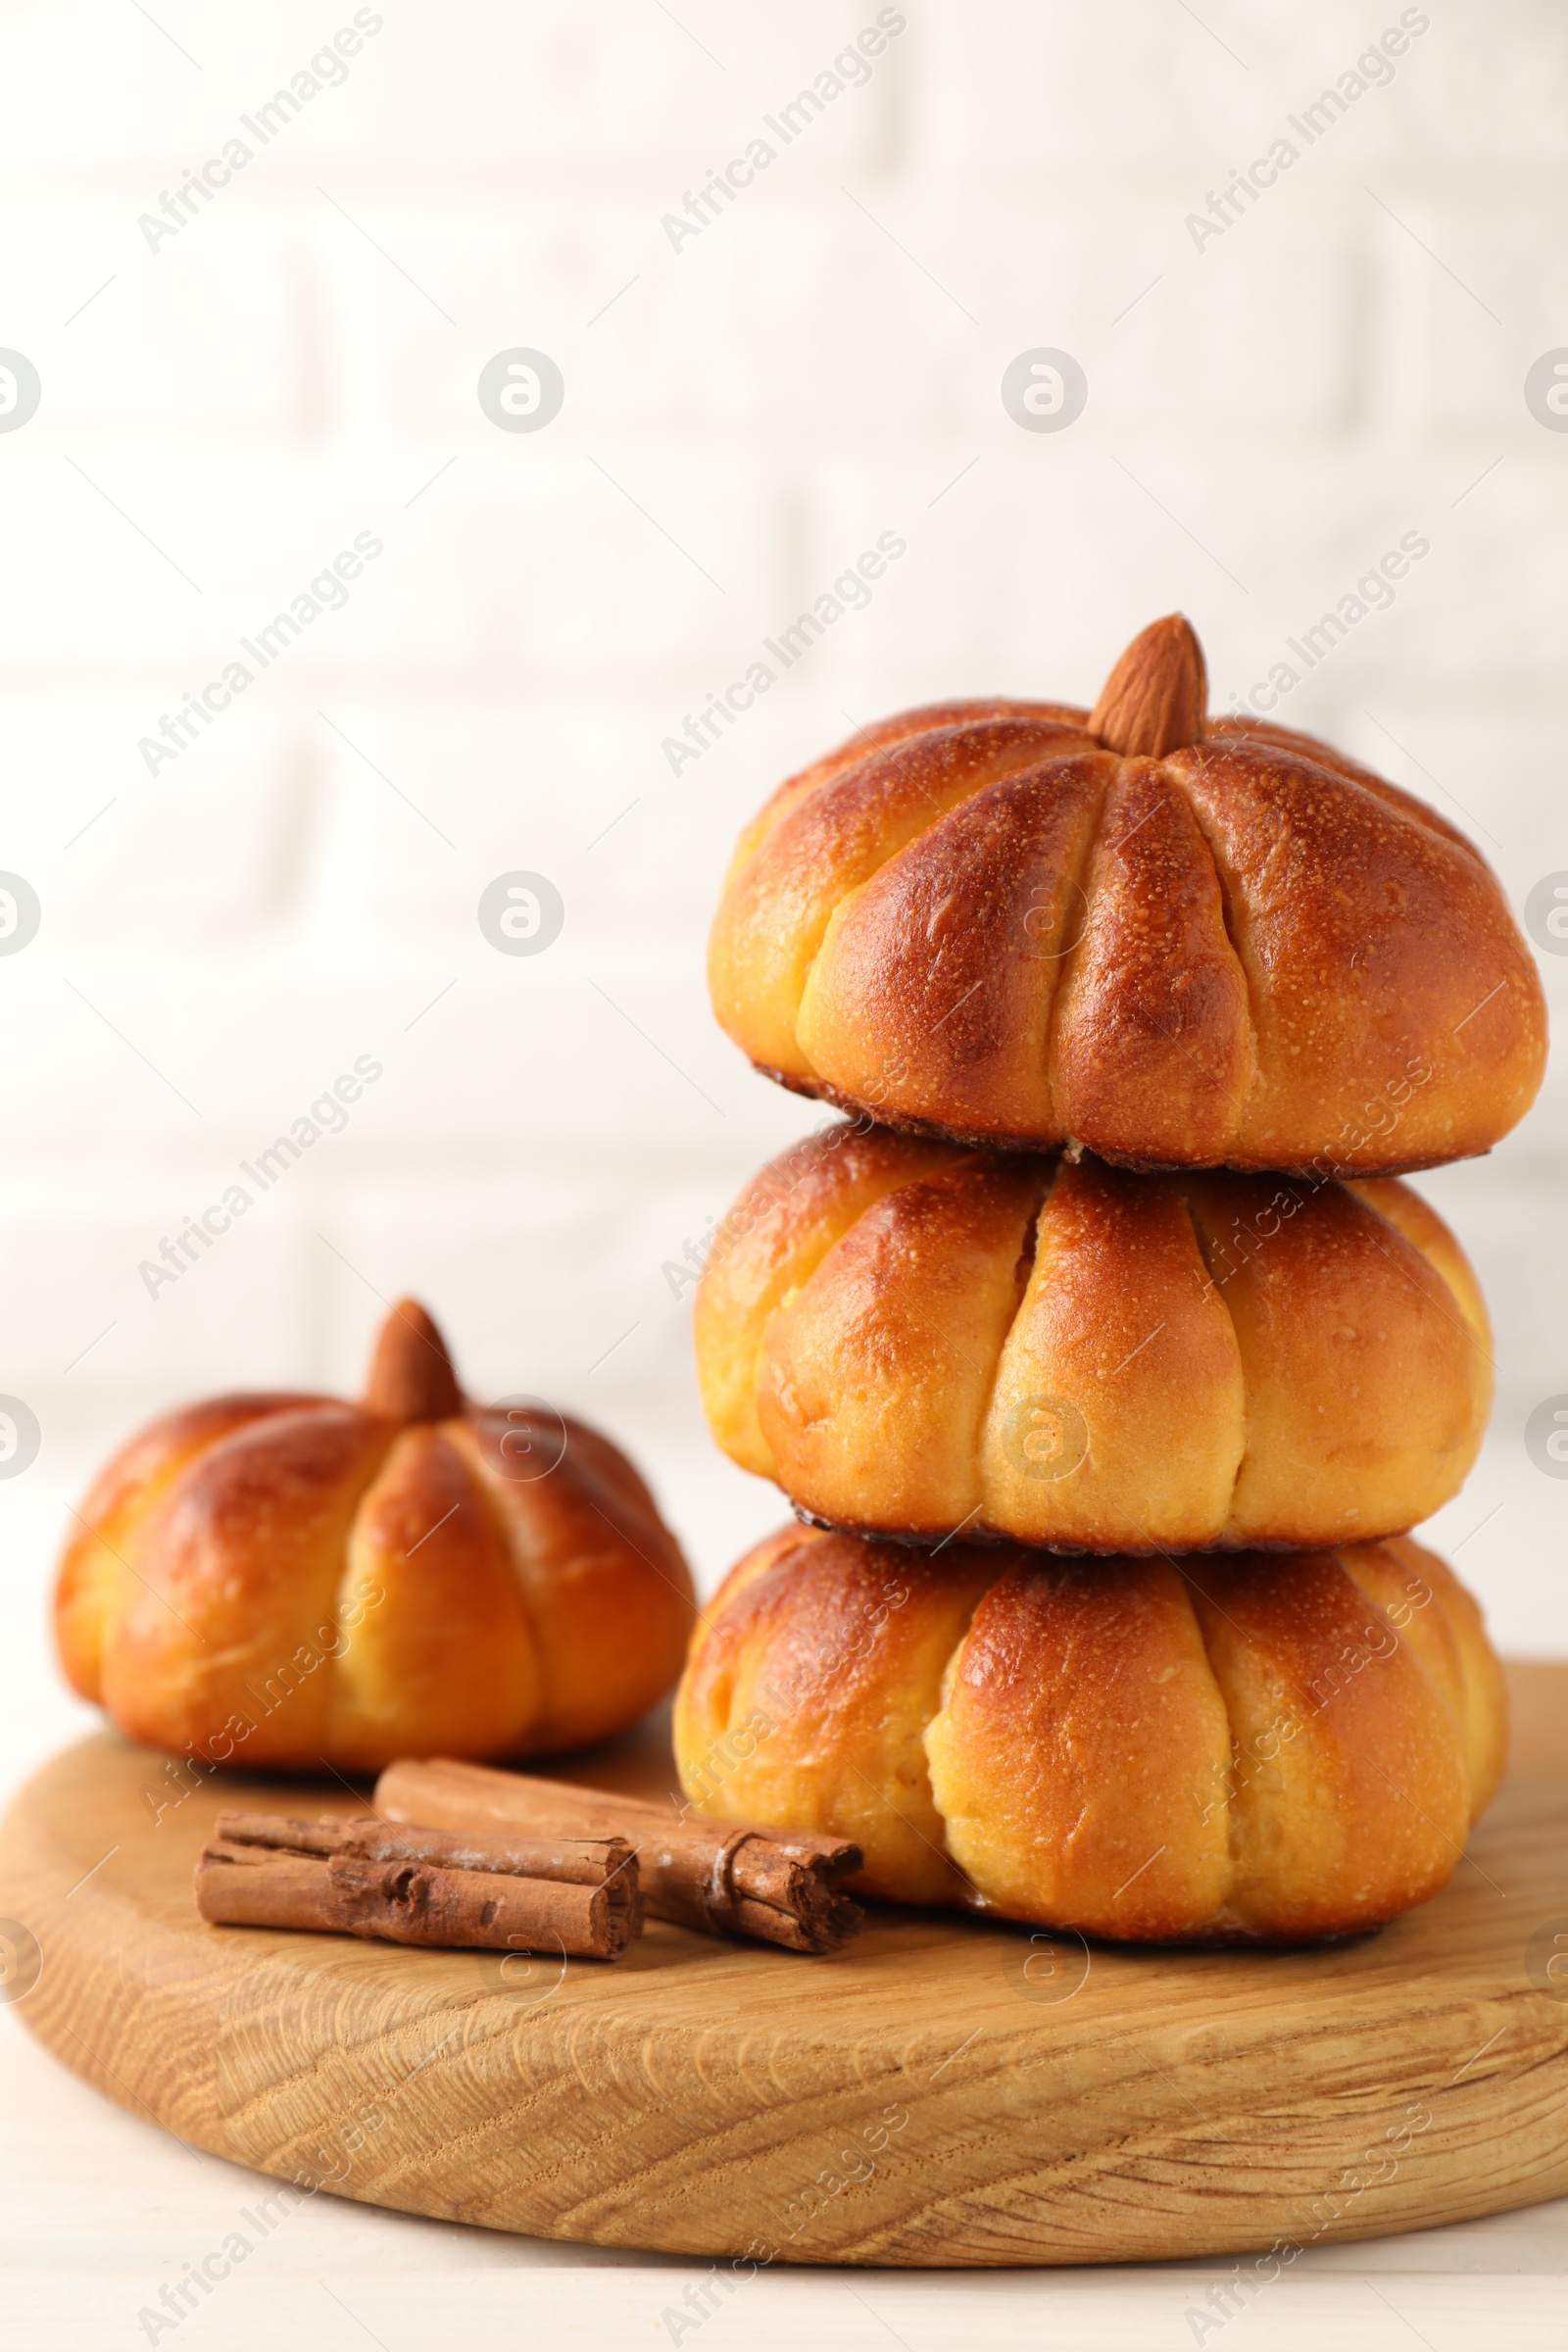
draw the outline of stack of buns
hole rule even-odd
[[[1479,1446],[1492,1392],[1487,1309],[1454,1236],[1398,1174],[1488,1150],[1529,1107],[1544,1067],[1545,1018],[1536,970],[1484,859],[1441,815],[1316,741],[1246,718],[1206,718],[1203,656],[1187,621],[1171,615],[1129,646],[1093,710],[1004,701],[929,706],[870,728],[777,791],[739,842],[712,932],[709,980],[718,1020],[765,1075],[844,1110],[766,1167],[720,1224],[696,1303],[698,1370],[712,1434],[735,1461],[782,1486],[798,1518],[740,1561],[697,1627],[676,1707],[676,1756],[691,1800],[720,1814],[849,1837],[864,1849],[863,1891],[1133,1940],[1313,1939],[1369,1929],[1439,1889],[1501,1774],[1505,1731],[1499,1672],[1471,1596],[1406,1531],[1457,1493]]]

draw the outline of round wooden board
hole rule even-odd
[[[1376,1936],[1343,1947],[1273,1954],[1031,1945],[1027,1934],[932,1914],[881,1911],[848,1954],[826,1962],[706,1938],[658,1922],[621,1964],[556,1963],[507,1987],[498,1958],[203,1925],[190,1899],[191,1865],[219,1805],[353,1810],[345,1786],[222,1777],[170,1805],[165,1758],[103,1734],[70,1749],[36,1776],[17,1798],[0,1841],[0,1911],[36,1937],[41,1968],[19,2013],[50,2050],[111,2096],[197,2145],[275,2175],[393,2208],[552,2237],[743,2258],[914,2266],[1058,2264],[1237,2252],[1445,2223],[1568,2192],[1568,1983],[1555,1991],[1544,1961],[1568,1945],[1568,1667],[1515,1668],[1515,1769],[1445,1893]],[[649,1735],[573,1767],[573,1777],[662,1794],[673,1785],[667,1755]]]

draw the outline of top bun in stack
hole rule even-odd
[[[1190,623],[1173,614],[1145,629],[1118,661],[1095,708],[1000,700],[929,705],[879,723],[782,785],[740,838],[711,933],[708,972],[716,1017],[757,1065],[784,1085],[905,1129],[982,1147],[1042,1152],[1076,1146],[1133,1169],[1215,1166],[1365,1177],[1427,1167],[1489,1150],[1530,1107],[1544,1069],[1545,1018],[1540,981],[1495,879],[1476,849],[1436,811],[1312,738],[1246,717],[1205,717],[1205,663]]]

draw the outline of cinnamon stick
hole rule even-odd
[[[861,1866],[861,1849],[846,1840],[669,1811],[655,1803],[559,1782],[443,1759],[403,1760],[385,1769],[373,1798],[381,1813],[394,1822],[417,1820],[488,1838],[518,1835],[600,1837],[619,1834],[634,1842],[647,1913],[710,1934],[735,1934],[806,1953],[824,1954],[840,1949],[863,1925],[863,1912],[839,1890],[842,1880]]]
[[[301,1820],[262,1814],[224,1813],[197,1864],[195,1886],[198,1912],[209,1922],[344,1933],[424,1946],[469,1947],[613,1959],[643,1927],[637,1859],[627,1839],[613,1836],[480,1838],[374,1818]]]

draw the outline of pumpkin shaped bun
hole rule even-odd
[[[717,1443],[744,1467],[778,1481],[803,1515],[861,1533],[945,1544],[957,1533],[1100,1552],[1330,1544],[1403,1532],[1454,1494],[1476,1456],[1492,1393],[1490,1331],[1477,1282],[1452,1234],[1424,1200],[1398,1181],[1263,1177],[1222,1170],[1138,1175],[1093,1159],[980,1152],[835,1121],[769,1164],[724,1219],[697,1296],[694,1332],[703,1400]]]
[[[421,1306],[404,1299],[384,1321],[361,1403],[302,1394],[234,1395],[187,1406],[156,1420],[111,1459],[84,1500],[61,1565],[54,1612],[67,1677],[128,1737],[215,1760],[251,1766],[375,1771],[403,1754],[512,1757],[574,1748],[621,1732],[677,1678],[693,1615],[692,1582],[681,1551],[629,1460],[602,1435],[532,1400],[482,1406],[464,1399],[439,1331]]]
[[[1073,1142],[1132,1168],[1217,1165],[1376,1175],[1433,1165],[1489,1150],[1530,1107],[1544,1069],[1545,1018],[1539,977],[1493,873],[1470,842],[1435,810],[1313,739],[1247,716],[1205,717],[1204,657],[1187,620],[1174,614],[1145,629],[1117,662],[1095,709],[1001,700],[928,706],[876,724],[780,787],[740,839],[711,932],[708,975],[716,1018],[757,1066],[785,1085],[901,1126],[985,1146],[1043,1150]]]
[[[1141,1940],[1295,1941],[1362,1932],[1428,1898],[1446,1882],[1502,1771],[1506,1714],[1500,1673],[1475,1603],[1443,1561],[1408,1539],[1295,1554],[1074,1562],[1024,1550],[955,1544],[939,1560],[843,1535],[788,1526],[747,1553],[704,1611],[675,1707],[674,1738],[684,1788],[701,1810],[855,1840],[865,1865],[852,1885],[881,1899],[966,1906],[1097,1936]],[[726,1759],[715,1793],[713,1756]]]

